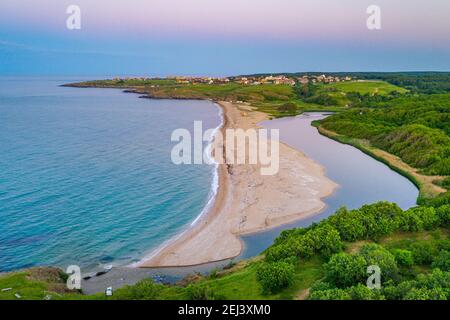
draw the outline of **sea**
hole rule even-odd
[[[117,89],[75,88],[60,86],[67,83],[85,80],[68,77],[0,77],[0,272],[36,266],[58,266],[64,268],[70,265],[77,265],[85,271],[105,266],[122,266],[132,264],[182,232],[198,219],[212,202],[217,188],[217,165],[175,165],[171,159],[171,152],[176,143],[170,139],[175,129],[194,130],[194,121],[202,121],[204,130],[217,128],[221,125],[222,119],[219,107],[210,101],[140,99],[138,95]],[[209,147],[206,140],[203,147]]]

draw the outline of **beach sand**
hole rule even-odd
[[[265,176],[260,174],[260,164],[250,165],[219,165],[219,188],[213,207],[197,223],[178,237],[138,264],[139,267],[165,267],[190,266],[233,258],[239,255],[243,248],[239,235],[254,233],[295,221],[320,212],[325,206],[323,198],[333,193],[337,185],[325,176],[324,168],[302,153],[280,142],[280,161],[278,174]],[[218,102],[224,112],[224,123],[221,130],[223,134],[227,128],[256,128],[258,123],[268,119],[268,115],[253,110],[248,105],[238,105],[227,102]]]

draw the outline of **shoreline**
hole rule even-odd
[[[204,215],[206,215],[213,205],[214,205],[216,196],[219,192],[220,184],[219,163],[216,162],[212,156],[211,150],[215,139],[217,134],[217,132],[221,131],[225,124],[224,115],[223,109],[221,107],[218,103],[214,103],[217,108],[218,108],[221,121],[219,125],[215,128],[206,148],[205,152],[208,156],[209,160],[214,163],[214,174],[209,197],[207,202],[205,206],[200,213],[190,225],[191,227],[195,225]]]
[[[210,219],[214,218],[214,213],[219,213],[227,195],[228,187],[227,175],[224,169],[224,165],[216,164],[216,172],[218,179],[218,185],[216,193],[212,200],[213,200],[212,205],[205,211],[207,205],[203,208],[201,213],[196,218],[187,228],[174,237],[165,242],[158,248],[154,250],[148,255],[143,257],[140,261],[133,264],[132,267],[145,268],[150,268],[145,264],[149,261],[151,261],[165,250],[168,250],[171,246],[176,244],[184,236],[189,236],[195,232],[195,228]],[[228,127],[228,122],[227,115],[221,103],[214,101],[214,103],[220,110],[222,120],[219,129],[223,135]],[[200,265],[212,262],[217,262],[227,260],[227,258],[224,259],[195,264],[191,264],[168,266],[154,266],[154,268],[187,267]]]
[[[325,209],[326,205],[322,200],[333,193],[339,186],[325,176],[325,169],[301,152],[285,144],[280,142],[280,169],[284,172],[277,178],[261,178],[255,171],[252,165],[238,165],[217,164],[217,170],[219,183],[214,202],[210,209],[202,212],[188,228],[156,249],[132,266],[142,268],[161,268],[195,266],[234,258],[242,253],[244,246],[240,236],[258,233],[303,219],[319,213]],[[227,128],[259,128],[258,123],[268,120],[268,115],[254,110],[246,105],[238,105],[227,102],[216,102],[222,111],[222,124],[220,131],[224,135]],[[304,178],[300,183],[291,177],[292,167],[297,175]],[[273,195],[277,186],[281,188],[287,195]],[[302,201],[296,201],[298,195],[303,193],[303,199],[307,204],[298,206]],[[276,205],[263,199],[273,197]],[[314,175],[306,174],[310,168]],[[301,184],[306,184],[311,188],[306,188]],[[290,189],[294,183],[294,192]],[[285,162],[281,169],[281,161]],[[271,186],[272,181],[275,187]],[[202,251],[197,250],[202,247]]]
[[[220,166],[217,162],[213,165],[215,166],[214,173],[210,191],[207,202],[200,212],[193,221],[177,234],[171,238],[165,241],[160,245],[156,248],[140,259],[141,260],[128,265],[133,268],[139,268],[141,263],[151,259],[162,251],[169,246],[175,242],[188,232],[198,223],[209,214],[209,213],[214,207],[217,201],[217,198],[220,193],[221,177]],[[214,102],[219,111],[219,115],[221,119],[221,123],[214,129],[214,133],[211,137],[211,139],[208,143],[208,146],[206,152],[208,151],[211,160],[214,161],[214,160],[210,155],[210,147],[212,147],[217,131],[225,130],[226,122],[223,108],[222,108],[218,102]]]

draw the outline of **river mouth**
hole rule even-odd
[[[404,210],[415,206],[419,191],[413,183],[384,164],[371,157],[354,147],[340,143],[321,135],[315,127],[310,124],[314,121],[326,118],[331,113],[310,112],[297,116],[266,121],[260,124],[263,128],[280,130],[280,141],[304,153],[324,167],[326,176],[338,184],[339,186],[333,194],[323,200],[327,205],[320,213],[293,223],[259,233],[242,236],[245,248],[238,259],[245,259],[259,254],[272,244],[281,231],[289,229],[308,226],[315,222],[319,222],[333,214],[340,207],[345,206],[350,209],[358,208],[365,204],[369,204],[380,201],[387,201],[396,203]]]
[[[415,206],[419,192],[413,183],[377,160],[372,158],[354,147],[340,143],[321,135],[316,128],[311,125],[312,121],[326,118],[330,113],[306,113],[299,116],[266,121],[259,125],[269,129],[280,129],[280,141],[302,152],[324,167],[326,176],[340,185],[331,196],[322,199],[326,204],[325,208],[319,213],[292,223],[258,233],[241,236],[244,245],[244,249],[241,254],[233,260],[238,261],[256,256],[272,244],[281,231],[299,227],[305,227],[322,220],[334,213],[340,207],[357,208],[363,205],[381,201],[388,201],[397,203],[401,208],[406,209]],[[197,273],[206,274],[215,269],[220,269],[227,265],[231,260],[227,260],[189,267],[159,268],[146,269],[131,268],[116,268],[106,275],[84,282],[83,287],[86,293],[92,293],[101,291],[107,286],[119,287],[125,284],[131,284],[141,279],[151,277],[155,279],[163,279],[168,282],[176,282],[188,274]]]
[[[378,201],[385,200],[398,203],[404,209],[414,206],[418,193],[416,187],[406,179],[383,164],[350,146],[344,145],[320,135],[315,127],[311,127],[311,122],[326,117],[325,113],[308,113],[297,117],[272,120],[261,123],[265,128],[279,128],[281,141],[302,152],[324,167],[328,177],[340,185],[334,194],[324,199],[327,207],[320,213],[293,223],[263,232],[240,237],[244,244],[243,252],[235,261],[256,256],[269,246],[282,230],[298,227],[304,227],[328,217],[339,207],[345,205],[351,208]],[[205,118],[205,110],[211,108],[211,102],[183,101],[183,108],[172,101],[157,101],[138,99],[114,89],[91,90],[55,87],[57,81],[46,82],[34,81],[32,88],[41,96],[35,97],[22,97],[22,92],[8,91],[6,102],[16,107],[24,104],[24,99],[31,99],[34,104],[37,100],[39,108],[51,109],[53,119],[46,127],[47,131],[50,125],[55,125],[54,130],[65,130],[67,126],[62,125],[63,121],[70,121],[70,116],[95,113],[93,117],[86,117],[83,123],[97,119],[96,128],[101,124],[107,129],[117,131],[119,127],[123,131],[115,141],[105,141],[109,144],[120,142],[129,132],[131,124],[137,128],[137,132],[159,133],[167,128],[148,128],[148,123],[156,117],[167,119],[172,116],[172,123],[181,119],[169,112],[169,108],[179,108],[179,112],[184,112],[188,103],[192,114],[192,108],[198,108],[197,113]],[[107,273],[83,282],[84,293],[91,293],[103,291],[105,287],[112,285],[116,288],[128,284],[132,284],[141,279],[151,277],[169,282],[174,282],[193,272],[207,273],[215,269],[221,269],[231,261],[227,260],[191,267],[145,269],[116,267]],[[140,234],[135,230],[123,230],[123,239],[131,233],[142,237],[141,246],[132,252],[126,242],[119,242],[124,253],[117,256],[127,256],[132,253],[136,257],[141,257],[148,248],[144,237],[148,237],[148,227],[139,222]],[[136,137],[120,145],[115,149],[120,150],[127,146],[133,146],[133,151],[140,150],[140,156],[133,159],[142,159],[142,163],[136,163],[137,168],[148,168],[149,158],[141,155],[147,151],[138,149],[147,143],[147,137],[140,143],[136,143]],[[180,229],[173,230],[174,235],[192,220],[204,205],[209,190],[205,190],[204,194],[198,196],[196,204],[198,210],[187,204],[192,210],[192,215],[188,220],[179,222]],[[203,178],[197,182],[199,186],[210,185],[211,180],[210,169],[202,171]],[[132,111],[138,115],[133,123],[119,126],[130,112],[129,106],[133,106]],[[217,125],[218,117],[215,110],[208,114],[208,121]],[[101,213],[97,224],[89,221],[88,226],[103,225],[105,215]],[[34,245],[52,238],[50,234],[47,238],[31,238]],[[121,265],[127,265],[129,260],[122,264],[117,257],[111,257],[106,263],[117,262]],[[40,132],[40,127],[36,127],[37,121],[50,121],[46,118],[33,118],[36,130]],[[56,256],[53,260],[48,260],[46,264],[62,265]],[[98,246],[90,246],[86,253],[96,253]],[[36,134],[31,134],[31,129],[28,125],[27,135],[35,139]],[[126,160],[122,168],[126,168],[133,162]],[[51,137],[58,139],[65,136],[62,133]],[[148,177],[148,171],[144,171],[139,177]],[[138,169],[132,168],[128,172],[140,173]],[[105,114],[108,114],[108,123],[103,123]],[[48,139],[42,139],[44,147],[48,145]],[[85,261],[93,261],[92,256],[86,256]],[[80,187],[80,194],[93,194],[86,192]],[[183,126],[190,122],[186,121],[176,125]],[[78,143],[79,136],[70,138]],[[198,177],[198,172],[192,172],[191,176]],[[100,235],[107,236],[109,228]],[[151,185],[147,181],[143,181],[143,186]],[[83,244],[89,244],[93,242],[82,240]],[[65,102],[65,107],[61,110],[61,102]],[[143,195],[146,205],[153,201],[148,201]],[[155,141],[152,145],[153,149],[158,146]],[[93,108],[92,101],[96,101],[96,108]],[[136,192],[141,192],[146,189],[138,188]],[[87,236],[96,234],[83,232]],[[140,221],[148,216],[146,212]],[[36,107],[30,111],[41,110]],[[55,117],[63,111],[60,118]],[[159,108],[163,102],[165,108]],[[78,130],[87,130],[84,126]],[[111,241],[104,242],[111,246]],[[86,177],[92,180],[93,175]],[[114,163],[107,159],[106,163]],[[115,228],[114,232],[122,231]],[[61,91],[64,97],[61,101]],[[125,216],[119,214],[120,219]],[[84,139],[89,142],[93,139]],[[95,143],[92,148],[98,147]],[[98,235],[95,240],[99,242]]]

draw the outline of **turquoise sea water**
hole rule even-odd
[[[203,165],[175,166],[170,159],[170,152],[174,144],[170,139],[172,131],[177,128],[193,129],[193,120],[202,120],[204,128],[216,128],[221,121],[218,109],[213,103],[205,101],[179,101],[138,99],[136,95],[112,89],[81,89],[59,87],[64,83],[76,81],[77,79],[0,78],[0,272],[37,265],[55,265],[63,267],[72,264],[80,265],[84,270],[103,264],[127,264],[138,259],[181,231],[198,216],[209,200],[215,170],[214,166]]]

